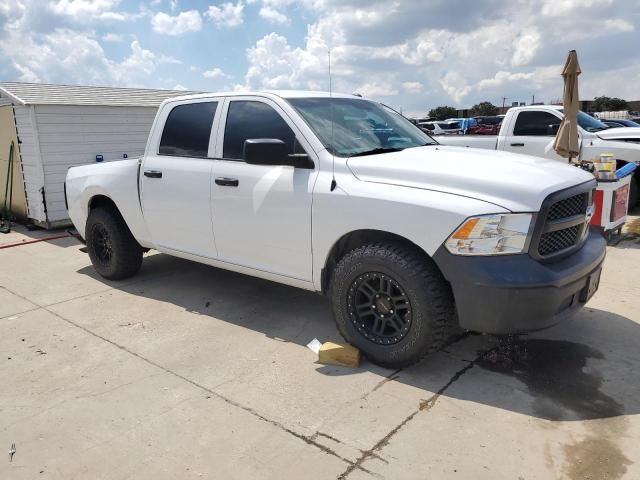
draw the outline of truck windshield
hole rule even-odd
[[[406,119],[392,110],[377,103],[362,99],[321,97],[323,98],[296,98],[287,100],[304,119],[328,151],[334,155],[344,157],[389,152],[438,143]]]
[[[579,110],[577,117],[578,122],[579,126],[588,132],[595,132],[611,128],[599,120]],[[559,109],[560,112],[563,112],[563,109]]]

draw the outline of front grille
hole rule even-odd
[[[586,214],[586,205],[588,198],[588,193],[582,193],[559,201],[552,205],[547,216],[547,221],[551,221],[578,215]]]
[[[549,232],[542,235],[539,244],[538,251],[541,256],[546,256],[564,250],[573,246],[579,241],[579,234],[582,227],[578,225],[572,227],[560,230]]]
[[[586,237],[588,227],[586,214],[590,203],[590,194],[593,184],[576,187],[552,194],[544,201],[538,218],[538,222],[534,236],[531,253],[537,259],[550,259],[570,252],[576,249]]]

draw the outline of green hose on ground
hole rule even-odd
[[[12,188],[13,165],[14,143],[12,140],[10,147],[5,189],[4,196],[4,202],[1,216],[0,217],[0,233],[9,233],[11,230],[11,214]]]

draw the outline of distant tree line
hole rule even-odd
[[[589,112],[628,110],[628,105],[626,100],[615,97],[599,96],[594,99],[589,105]],[[483,101],[473,106],[469,112],[469,116],[493,116],[498,114],[499,108],[488,101]],[[457,116],[457,109],[451,106],[438,106],[429,111],[428,116],[437,120],[443,120]]]
[[[470,116],[492,116],[497,115],[499,111],[498,107],[487,101],[483,101],[473,106],[470,110]],[[437,120],[443,120],[457,116],[457,109],[450,106],[440,106],[429,110],[428,116]]]
[[[592,112],[611,111],[628,110],[628,106],[627,101],[616,97],[599,96],[594,98],[593,102],[589,103],[589,111]]]

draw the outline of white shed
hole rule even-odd
[[[4,200],[10,143],[14,141],[17,147],[14,154],[11,209],[14,216],[31,220],[36,224],[48,229],[69,224],[64,199],[64,181],[68,167],[96,162],[100,155],[104,162],[143,154],[150,129],[158,107],[164,99],[192,92],[161,90],[58,85],[9,82],[0,82],[0,209]]]

